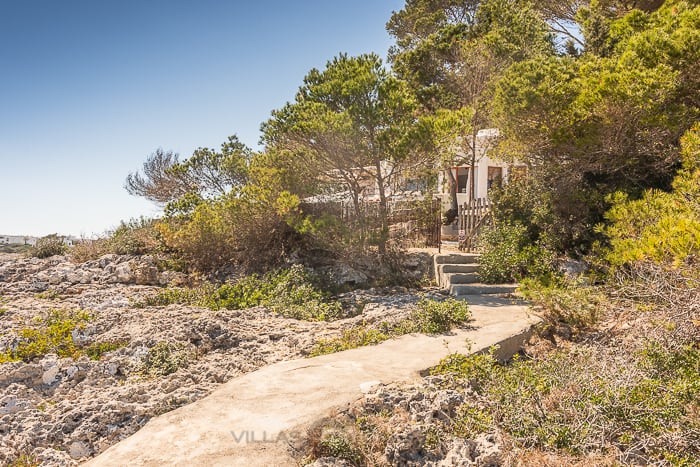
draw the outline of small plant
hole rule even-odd
[[[0,362],[21,360],[29,363],[36,358],[40,358],[49,353],[55,353],[61,358],[77,358],[81,353],[80,349],[73,340],[72,334],[74,330],[84,328],[85,324],[93,319],[92,315],[85,311],[51,310],[47,316],[36,320],[38,327],[21,329],[18,333],[21,342],[13,349],[6,350],[4,354],[0,354]]]
[[[35,294],[35,298],[39,299],[50,300],[55,300],[60,299],[61,295],[57,290],[53,289],[49,289],[45,291]]]
[[[136,305],[141,306],[161,306],[177,303],[206,307],[213,310],[226,309],[243,309],[259,306],[265,306],[278,315],[290,318],[312,321],[330,321],[342,317],[342,307],[339,302],[330,300],[329,295],[321,291],[316,278],[304,270],[303,266],[295,265],[288,269],[269,273],[262,277],[255,275],[246,276],[231,284],[225,284],[217,288],[207,285],[194,289],[166,288]]]
[[[362,458],[361,454],[345,434],[341,431],[331,430],[323,435],[318,444],[316,456],[321,457],[328,457],[344,459],[356,465],[360,463]]]
[[[415,325],[415,331],[427,334],[437,334],[447,332],[455,325],[461,324],[467,321],[471,315],[469,311],[467,302],[450,298],[443,301],[424,299],[419,302],[416,308],[411,314],[410,321]]]
[[[140,363],[136,365],[136,372],[149,377],[167,376],[188,365],[192,357],[191,352],[188,347],[182,344],[174,343],[176,344],[160,341],[150,348],[147,354]]]
[[[144,299],[134,304],[135,307],[140,308],[150,306],[167,306],[173,304],[182,304],[196,306],[200,306],[212,308],[212,304],[211,297],[214,292],[213,286],[206,285],[196,288],[185,288],[167,287],[160,290],[155,294],[148,296]]]
[[[69,249],[68,245],[66,243],[64,238],[55,234],[51,234],[38,240],[35,246],[29,252],[30,255],[38,258],[46,258],[57,255],[63,255],[67,253]]]
[[[88,345],[83,349],[84,354],[88,356],[91,360],[99,360],[105,354],[126,346],[127,342],[125,341],[110,341],[106,342],[95,342]]]
[[[520,291],[525,298],[542,307],[546,319],[551,323],[562,323],[568,325],[575,331],[580,331],[591,327],[601,318],[605,301],[603,296],[591,287],[563,281],[557,281],[548,284],[535,280],[527,279],[522,282]]]
[[[9,467],[37,467],[41,465],[41,462],[33,455],[28,453],[24,453],[17,458],[13,461],[8,464]]]
[[[94,317],[90,312],[82,310],[51,310],[45,317],[35,319],[36,327],[20,329],[17,333],[20,342],[15,347],[0,354],[0,363],[12,361],[21,361],[30,362],[51,353],[55,354],[60,358],[71,358],[76,359],[84,355],[96,360],[100,358],[103,354],[124,346],[126,342],[121,341],[113,342],[96,342],[86,345],[77,345],[73,339],[74,331],[83,329],[88,322],[92,321]]]
[[[337,338],[319,340],[308,356],[312,357],[333,353],[369,345],[375,345],[391,338],[415,332],[429,334],[437,334],[449,331],[453,326],[466,322],[471,316],[466,302],[453,299],[441,301],[423,299],[416,306],[409,318],[390,325],[385,322],[380,323],[379,329],[367,328],[363,326],[352,328],[344,332],[342,336]]]
[[[345,331],[341,337],[332,339],[320,339],[309,354],[310,358],[311,357],[334,353],[364,346],[371,345],[375,345],[391,338],[392,334],[386,334],[376,329],[368,329],[361,327],[358,327]]]

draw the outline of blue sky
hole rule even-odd
[[[0,234],[44,235],[54,233],[92,236],[117,225],[121,219],[159,214],[154,204],[128,195],[122,186],[127,173],[139,169],[146,157],[160,147],[188,157],[197,146],[217,147],[233,133],[251,147],[257,147],[260,125],[272,111],[292,99],[305,74],[313,67],[320,68],[340,51],[353,55],[372,51],[384,56],[392,42],[384,27],[392,11],[402,9],[404,0],[259,0],[255,1],[223,0],[0,0]]]

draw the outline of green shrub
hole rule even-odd
[[[576,331],[585,330],[596,324],[603,314],[606,300],[602,294],[594,288],[580,284],[561,280],[548,283],[532,279],[526,279],[521,282],[520,292],[526,299],[541,307],[544,313],[544,317],[551,323],[561,323],[569,325]]]
[[[636,261],[649,261],[672,264],[678,266],[689,258],[696,258],[700,253],[700,206],[697,202],[700,198],[700,124],[696,124],[682,139],[683,168],[673,181],[673,191],[669,193],[657,190],[647,190],[639,200],[633,200],[623,193],[616,193],[607,198],[612,207],[606,214],[608,225],[599,225],[598,230],[605,233],[610,242],[610,248],[606,255],[607,261],[614,266],[628,265]]]
[[[46,258],[57,255],[63,255],[67,253],[69,249],[68,245],[65,243],[64,238],[55,234],[49,235],[39,239],[34,247],[29,252],[30,256],[41,258]]]
[[[36,327],[20,329],[17,333],[20,343],[13,349],[9,349],[0,355],[0,363],[11,361],[21,361],[30,362],[51,353],[55,354],[60,358],[71,358],[76,359],[83,355],[87,355],[93,359],[98,359],[105,353],[126,345],[126,342],[96,342],[86,345],[77,345],[73,339],[73,332],[84,328],[86,324],[95,318],[90,312],[82,310],[51,310],[45,317],[35,319]]]
[[[243,309],[259,306],[265,306],[278,315],[290,318],[313,321],[330,321],[342,317],[342,307],[339,302],[331,300],[328,294],[321,291],[316,278],[310,274],[299,264],[290,268],[269,273],[262,277],[255,275],[246,276],[231,284],[225,284],[217,288],[208,285],[195,289],[166,288],[147,298],[138,306],[161,306],[176,303],[207,307],[213,310],[224,309]]]
[[[646,463],[662,462],[680,453],[678,465],[693,465],[700,460],[700,445],[695,441],[700,422],[697,400],[700,396],[699,349],[689,348],[679,353],[663,351],[656,347],[628,360],[620,359],[614,351],[609,352],[600,348],[588,349],[578,348],[549,353],[546,359],[529,360],[516,357],[509,365],[499,365],[492,354],[465,356],[452,354],[432,370],[432,374],[449,375],[460,386],[468,386],[480,396],[480,401],[472,397],[460,410],[454,426],[455,433],[468,436],[491,431],[497,426],[513,438],[523,448],[560,449],[576,455],[595,453],[614,445],[623,459],[626,453],[634,453],[637,459]]]
[[[479,236],[479,243],[484,252],[480,257],[480,268],[479,275],[482,281],[489,283],[505,283],[517,281],[529,275],[537,277],[552,275],[554,268],[554,255],[539,245],[530,243],[530,238],[526,227],[519,223],[499,223],[485,228]]]
[[[93,360],[99,360],[105,353],[111,352],[120,348],[124,347],[127,343],[126,341],[109,341],[107,342],[95,342],[85,346],[82,350],[83,353]]]
[[[13,461],[8,464],[8,467],[40,467],[41,463],[34,455],[27,453],[23,453]]]
[[[318,443],[316,457],[330,457],[347,460],[358,466],[362,459],[362,455],[347,436],[346,434],[339,430],[337,431],[330,431],[324,434]]]
[[[164,249],[156,226],[159,221],[142,217],[126,221],[122,221],[119,226],[107,234],[106,238],[90,239],[84,239],[77,243],[71,250],[71,257],[74,262],[79,263],[95,259],[107,254],[132,255],[139,255],[161,253]]]
[[[369,329],[362,327],[355,327],[344,332],[342,336],[338,338],[324,339],[319,340],[311,351],[309,355],[311,357],[334,353],[342,351],[370,345],[375,345],[389,339],[393,336],[376,329]]]
[[[49,289],[45,291],[35,294],[35,298],[39,299],[50,300],[57,300],[61,298],[61,293],[54,289]]]
[[[154,227],[157,222],[156,220],[142,217],[138,219],[132,219],[127,222],[122,221],[118,227],[113,231],[107,241],[109,252],[122,255],[140,255],[154,253],[160,251],[160,243],[157,230]]]
[[[411,313],[409,318],[391,325],[385,322],[380,323],[379,329],[369,328],[362,326],[355,327],[345,331],[341,337],[328,339],[322,339],[318,341],[310,353],[310,357],[338,352],[369,345],[375,345],[391,338],[412,333],[438,334],[449,331],[453,326],[466,322],[471,316],[466,302],[453,299],[441,301],[422,299]]]
[[[186,345],[177,343],[170,343],[162,341],[157,343],[149,349],[147,355],[135,366],[135,371],[145,376],[152,377],[166,376],[175,372],[179,369],[187,366],[193,357],[192,353]]]
[[[80,349],[73,341],[72,332],[77,329],[83,329],[86,323],[93,319],[91,315],[85,311],[51,310],[45,318],[36,320],[38,327],[34,328],[27,328],[19,330],[18,335],[20,342],[14,349],[8,349],[0,358],[0,362],[21,360],[27,362],[40,358],[50,353],[56,354],[61,358],[77,358],[80,354]]]
[[[160,290],[156,293],[148,296],[142,300],[134,303],[135,307],[140,308],[150,306],[165,306],[173,304],[180,304],[196,306],[209,307],[213,308],[211,305],[212,302],[210,298],[215,291],[214,285],[205,285],[195,288],[187,288],[167,287]]]
[[[437,334],[447,332],[455,325],[461,324],[467,321],[471,316],[466,301],[449,298],[449,299],[442,301],[422,299],[411,313],[410,320],[414,327],[415,331],[427,334]]]

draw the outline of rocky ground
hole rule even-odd
[[[380,385],[368,392],[365,396],[334,416],[320,421],[309,432],[308,444],[296,455],[304,464],[304,455],[316,459],[309,467],[342,466],[351,467],[357,463],[380,466],[431,467],[471,466],[494,467],[504,465],[503,442],[498,433],[487,433],[471,438],[451,435],[455,430],[454,422],[467,398],[478,399],[477,395],[469,391],[459,391],[448,388],[444,376],[427,376],[412,384],[398,384]],[[360,462],[347,460],[354,458]]]
[[[118,343],[118,348],[104,353],[96,360],[84,355],[74,358],[62,358],[49,354],[29,362],[20,361],[0,363],[0,464],[11,464],[21,458],[44,465],[75,465],[81,460],[97,455],[111,445],[135,432],[152,417],[206,396],[219,385],[231,378],[281,360],[305,357],[318,339],[338,336],[346,329],[361,323],[401,320],[426,292],[401,288],[372,289],[344,294],[342,299],[352,305],[363,304],[361,315],[333,322],[304,322],[275,316],[263,307],[241,310],[210,310],[191,306],[139,307],[138,302],[167,285],[184,285],[190,280],[184,274],[160,270],[152,258],[109,255],[80,265],[72,264],[66,256],[46,259],[24,258],[15,255],[0,255],[0,356],[22,343],[22,330],[37,328],[51,310],[87,310],[91,318],[71,333],[72,340],[80,349],[96,343]]]

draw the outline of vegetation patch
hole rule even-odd
[[[542,311],[542,316],[545,320],[545,326],[566,325],[576,333],[592,328],[601,317],[608,303],[604,295],[596,288],[579,283],[561,279],[547,282],[535,279],[523,279],[519,290],[522,295]]]
[[[21,254],[25,253],[29,253],[31,249],[31,245],[15,244],[2,244],[0,247],[0,253]]]
[[[411,313],[410,317],[392,325],[382,321],[379,329],[369,328],[362,326],[352,328],[344,332],[341,337],[319,340],[310,353],[310,357],[328,354],[369,345],[375,345],[389,339],[411,333],[438,334],[447,332],[454,326],[463,324],[469,320],[471,316],[466,302],[449,298],[443,301],[422,299]]]
[[[332,300],[329,294],[322,291],[319,284],[319,279],[309,273],[299,264],[290,268],[269,273],[263,276],[254,275],[246,276],[231,284],[225,284],[217,288],[211,285],[206,285],[193,289],[166,288],[156,294],[145,299],[139,306],[163,306],[176,303],[205,307],[213,310],[226,309],[243,309],[259,306],[265,306],[278,315],[290,318],[313,321],[330,321],[343,317],[343,309],[340,303]]]
[[[498,428],[510,435],[521,447],[560,450],[576,455],[616,451],[620,459],[637,459],[645,463],[670,462],[679,465],[693,465],[700,460],[700,445],[697,441],[697,431],[700,426],[699,400],[700,396],[700,377],[698,371],[700,348],[686,348],[678,352],[666,352],[652,345],[623,362],[607,349],[578,347],[553,352],[543,359],[516,358],[507,365],[499,365],[492,354],[466,356],[452,354],[431,371],[435,375],[449,375],[459,387],[468,387],[482,398],[469,403],[460,410],[461,417],[455,421],[455,434],[470,437]]]
[[[108,233],[106,237],[95,239],[85,239],[77,243],[70,252],[73,262],[80,263],[96,259],[107,254],[132,255],[139,255],[161,253],[163,249],[156,226],[157,220],[142,217],[126,221],[122,221],[118,227]]]
[[[94,316],[90,312],[83,310],[64,310],[51,310],[45,317],[35,319],[35,327],[22,329],[16,332],[19,341],[17,345],[0,353],[0,363],[15,361],[30,362],[51,353],[56,355],[60,358],[71,358],[76,359],[85,354],[93,359],[98,359],[105,353],[125,345],[125,342],[94,343],[86,345],[77,345],[73,338],[74,331],[84,329],[87,323],[93,320]]]
[[[64,238],[55,234],[49,235],[39,239],[34,247],[29,250],[29,255],[39,258],[46,258],[57,255],[64,255],[69,251],[69,247],[65,242]]]
[[[170,375],[179,369],[187,366],[194,357],[192,350],[186,345],[179,343],[172,343],[161,341],[150,348],[145,356],[134,368],[135,372],[148,377],[157,377]]]
[[[35,294],[35,298],[39,299],[50,300],[57,300],[61,298],[61,293],[54,289],[48,289],[47,291],[41,292]]]

